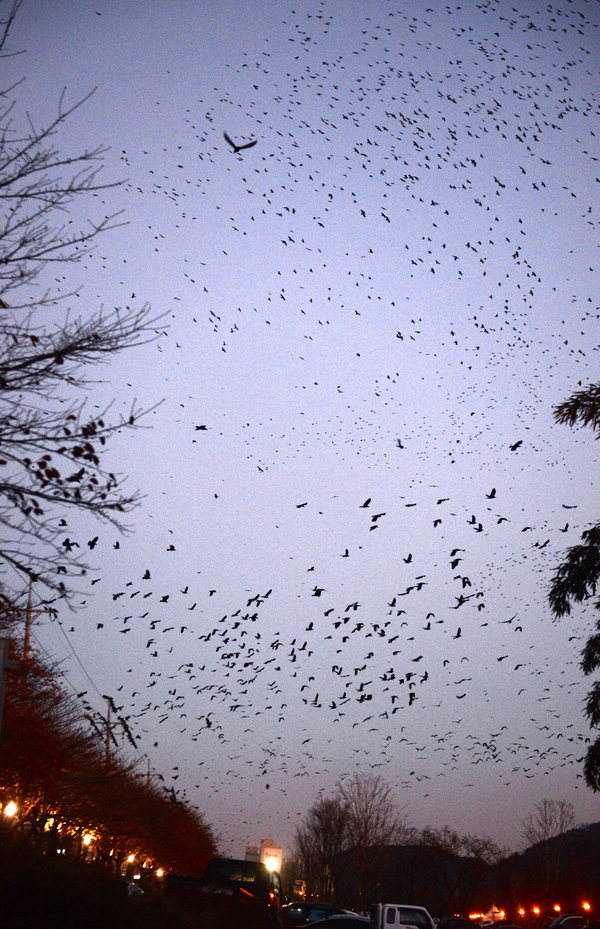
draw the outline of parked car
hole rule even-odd
[[[505,920],[497,921],[490,925],[495,929],[525,929],[521,924],[511,923]]]
[[[364,929],[371,926],[371,922],[369,918],[348,911],[347,913],[339,914],[334,914],[311,924],[311,929]]]
[[[554,919],[549,925],[547,929],[584,929],[588,924],[588,918],[580,914],[562,914]]]
[[[265,917],[276,924],[280,924],[281,898],[281,884],[278,872],[268,870],[262,862],[215,857],[206,866],[204,878],[169,873],[165,877],[163,884],[165,896],[174,901],[197,908],[211,908],[219,913],[223,921],[229,916],[238,922],[245,919],[249,923]]]
[[[351,912],[344,909],[332,902],[302,901],[297,901],[284,905],[281,909],[281,922],[284,927],[300,927],[315,923],[333,915],[347,915]]]
[[[446,917],[441,919],[438,924],[439,929],[472,929],[474,922],[467,917],[451,916],[452,917]]]

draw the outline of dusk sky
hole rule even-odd
[[[91,410],[113,399],[115,416],[138,402],[153,409],[138,432],[124,433],[110,445],[109,464],[145,495],[122,537],[111,527],[71,515],[64,533],[88,552],[89,571],[72,606],[36,621],[35,642],[64,668],[66,682],[102,715],[110,693],[135,736],[140,760],[201,811],[230,855],[270,837],[289,853],[295,829],[312,803],[356,772],[379,774],[392,785],[409,824],[487,836],[513,851],[521,845],[521,821],[543,797],[572,801],[578,822],[600,821],[600,803],[581,778],[589,730],[582,709],[592,682],[579,669],[580,652],[595,622],[591,605],[555,623],[546,604],[549,582],[562,554],[598,516],[598,447],[592,432],[553,423],[553,406],[598,378],[598,80],[600,10],[596,2],[530,0],[261,2],[25,0],[10,37],[23,54],[3,61],[4,85],[23,75],[15,121],[51,119],[64,86],[69,103],[98,88],[54,141],[65,152],[109,145],[102,177],[124,183],[80,205],[74,224],[123,210],[124,225],[102,236],[93,254],[78,265],[48,268],[40,285],[79,293],[67,301],[73,315],[149,302],[164,324],[157,340],[125,353],[94,373],[103,380],[88,393]]]

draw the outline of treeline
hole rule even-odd
[[[564,911],[581,912],[584,901],[597,913],[600,823],[576,827],[574,806],[565,800],[542,799],[521,823],[520,834],[528,846],[523,852],[510,854],[485,836],[462,835],[449,827],[418,829],[409,825],[390,785],[380,775],[356,773],[338,784],[330,797],[320,795],[295,831],[293,860],[286,864],[286,886],[293,887],[295,881],[304,881],[307,897],[335,901],[346,908],[365,911],[373,901],[395,901],[426,906],[437,916],[488,911],[493,903],[505,909],[510,922],[528,926],[539,925],[539,915],[555,915],[553,907],[560,903]]]
[[[308,811],[302,823],[296,830],[294,842],[294,857],[297,873],[289,876],[302,878],[306,883],[306,894],[321,899],[334,899],[340,904],[359,911],[366,909],[371,901],[384,898],[384,887],[388,889],[388,871],[394,878],[399,870],[390,859],[391,849],[418,847],[419,871],[436,874],[436,882],[443,871],[444,892],[442,909],[449,912],[462,911],[466,897],[477,889],[490,863],[500,861],[506,853],[488,838],[460,835],[449,828],[418,830],[408,825],[402,809],[397,806],[392,788],[381,776],[358,773],[339,783],[331,797],[320,797]],[[402,888],[404,902],[420,902],[426,887],[420,885]],[[413,875],[416,870],[414,861],[409,869]]]
[[[140,493],[127,491],[104,458],[112,435],[136,428],[145,411],[136,405],[125,415],[111,417],[109,409],[89,408],[90,368],[107,361],[123,350],[161,337],[160,316],[153,316],[148,305],[96,309],[78,316],[68,294],[53,290],[52,275],[39,284],[47,262],[73,265],[92,251],[97,237],[115,226],[115,217],[90,215],[82,230],[68,217],[73,204],[91,204],[99,192],[115,185],[100,178],[104,147],[88,145],[66,155],[60,152],[60,131],[91,95],[67,105],[62,93],[55,113],[35,126],[21,106],[17,91],[23,81],[4,80],[0,108],[0,184],[7,210],[0,232],[0,473],[0,566],[0,635],[9,640],[11,666],[8,673],[0,745],[0,817],[38,846],[69,857],[106,862],[118,873],[125,858],[134,855],[131,864],[200,872],[215,848],[212,833],[200,815],[160,789],[132,765],[108,752],[84,715],[81,702],[68,695],[58,669],[29,654],[19,655],[12,633],[18,612],[13,601],[27,579],[58,599],[71,597],[73,578],[81,578],[87,567],[79,548],[61,535],[69,514],[82,513],[121,529],[120,518],[140,501]],[[0,58],[6,60],[21,50],[12,46],[11,31],[23,0],[10,0],[0,15]]]
[[[208,859],[216,852],[213,834],[201,815],[157,785],[136,766],[106,748],[76,697],[67,693],[61,672],[35,655],[20,655],[11,627],[11,612],[6,603],[0,611],[0,636],[9,641],[9,659],[0,745],[0,804],[4,820],[9,818],[39,848],[73,858],[99,861],[118,873],[127,862],[148,875],[160,868],[201,875]]]

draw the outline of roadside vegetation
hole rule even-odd
[[[9,685],[6,689],[3,724],[0,736],[0,808],[3,820],[39,854],[101,865],[111,874],[139,874],[145,878],[168,869],[200,875],[215,850],[214,836],[200,813],[185,804],[160,784],[160,776],[151,777],[142,768],[139,754],[130,762],[115,750],[108,725],[103,734],[92,716],[87,714],[80,700],[67,692],[60,671],[30,653],[23,657],[16,639],[9,629],[15,624],[12,612],[0,609],[0,636],[9,640]]]

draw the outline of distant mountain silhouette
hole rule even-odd
[[[522,852],[511,855],[488,869],[488,881],[486,890],[494,892],[498,903],[504,907],[525,905],[529,902],[551,909],[553,903],[560,902],[563,912],[581,912],[581,899],[595,898],[596,905],[593,910],[597,918],[600,901],[600,822],[574,828],[560,836],[535,844]]]
[[[517,915],[517,907],[539,905],[543,912],[541,923],[551,921],[553,903],[560,902],[563,912],[581,912],[581,901],[588,898],[596,915],[600,907],[600,822],[582,826],[505,858],[493,866],[478,858],[460,857],[437,847],[419,845],[375,847],[370,850],[370,859],[374,864],[372,877],[368,882],[368,902],[398,902],[424,906],[436,917],[487,911],[493,903],[506,910],[509,922],[523,922]],[[352,849],[339,855],[334,868],[338,902],[349,907],[360,907],[360,888],[365,886],[364,875],[370,868],[359,867]]]
[[[456,856],[445,850],[432,846],[411,845],[407,846],[388,846],[381,850],[372,848],[373,859],[379,858],[369,890],[370,902],[397,902],[425,906],[434,916],[443,916],[458,912],[468,912],[472,907],[483,882],[487,882],[489,866],[480,859]],[[337,858],[336,875],[338,880],[339,898],[348,907],[361,905],[358,896],[360,884],[357,866],[351,850],[342,854]]]

